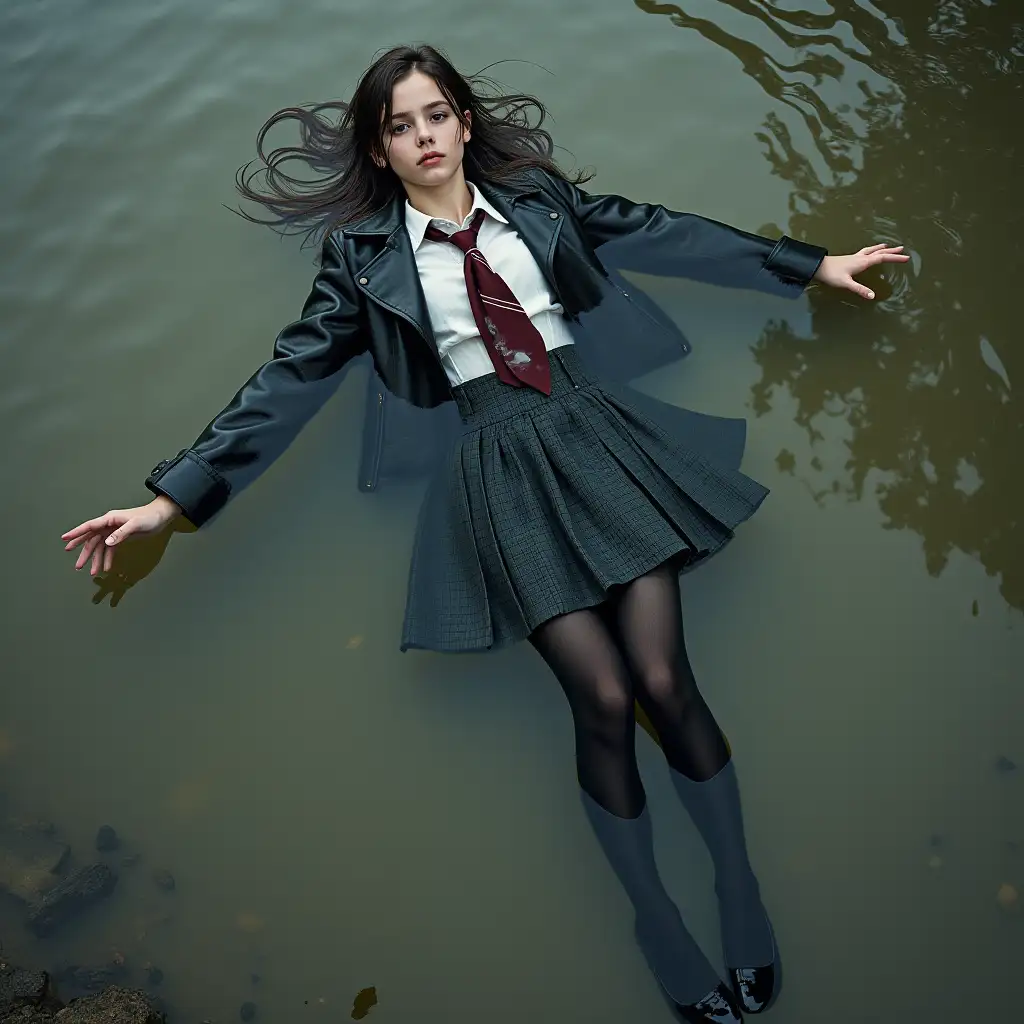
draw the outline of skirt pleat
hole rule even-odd
[[[401,647],[451,651],[478,651],[507,646],[523,639],[548,618],[604,602],[613,587],[623,585],[671,559],[685,572],[704,562],[731,539],[734,529],[755,511],[769,491],[755,481],[689,447],[683,430],[678,437],[624,399],[603,389],[581,366],[573,346],[551,352],[552,390],[550,397],[530,389],[508,387],[491,374],[454,389],[465,429],[428,488],[417,524]]]

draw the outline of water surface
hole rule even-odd
[[[374,984],[379,1000],[368,1019],[391,1021],[661,1022],[670,1019],[632,942],[629,912],[578,811],[570,719],[559,691],[529,648],[462,658],[397,650],[416,485],[365,497],[354,488],[365,375],[356,371],[285,456],[210,528],[123,553],[128,590],[75,575],[57,537],[85,517],[145,500],[145,473],[189,442],[268,354],[277,330],[297,315],[315,269],[312,254],[232,215],[234,169],[252,157],[256,131],[270,113],[289,104],[346,96],[379,47],[423,38],[443,46],[465,71],[513,58],[490,73],[546,100],[564,164],[597,168],[591,187],[701,213],[753,230],[786,231],[841,253],[878,241],[904,242],[913,256],[870,305],[814,291],[795,304],[659,278],[641,282],[676,318],[695,348],[688,360],[638,385],[675,403],[751,421],[745,469],[773,494],[720,559],[684,581],[687,635],[698,676],[737,753],[752,854],[786,957],[786,990],[772,1018],[783,1022],[952,1021],[1009,1013],[1024,944],[1021,914],[996,902],[1001,885],[1024,886],[1021,775],[996,758],[1023,764],[1024,564],[1019,456],[1024,416],[1015,273],[1022,263],[1019,140],[1024,22],[1007,0],[770,3],[756,0],[481,6],[460,0],[379,4],[42,0],[0,13],[3,171],[0,419],[6,548],[0,767],[9,804],[55,822],[84,862],[99,824],[110,822],[141,856],[107,905],[45,943],[30,939],[11,904],[0,907],[4,954],[26,962],[103,964],[120,951],[140,984],[146,961],[160,966],[175,1021],[232,1020],[248,998],[267,1022],[347,1020],[355,992]],[[658,750],[643,736],[639,748],[665,876],[697,938],[718,959],[709,861],[671,791]],[[162,865],[178,879],[169,896],[149,878]]]

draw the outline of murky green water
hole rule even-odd
[[[746,471],[772,488],[772,497],[715,564],[684,580],[688,634],[699,678],[732,743],[743,783],[750,845],[786,959],[786,989],[771,1019],[791,1023],[1013,1019],[1024,943],[1024,919],[1005,886],[1024,887],[1024,770],[997,769],[998,756],[1024,765],[1024,542],[1020,456],[1024,425],[1017,275],[1022,259],[1020,123],[1024,20],[1011,1],[833,0],[551,3],[324,3],[39,0],[0,11],[3,160],[0,407],[5,565],[0,769],[11,806],[56,821],[83,863],[104,821],[142,855],[105,906],[45,943],[27,935],[12,903],[0,906],[4,953],[12,960],[103,964],[120,951],[140,983],[146,961],[166,972],[160,991],[182,1022],[234,1020],[248,998],[267,1022],[345,1021],[356,991],[375,984],[379,1022],[657,1022],[670,1019],[631,940],[629,912],[578,811],[568,708],[530,649],[466,659],[397,651],[415,489],[364,497],[354,487],[364,377],[355,373],[281,461],[207,531],[125,553],[121,568],[135,584],[120,596],[72,571],[58,535],[86,517],[142,500],[149,467],[186,444],[268,353],[277,330],[296,315],[315,268],[310,253],[230,214],[234,168],[252,157],[256,129],[279,106],[346,95],[378,47],[425,37],[469,70],[509,57],[497,77],[548,102],[558,143],[600,172],[591,187],[689,209],[755,230],[772,225],[840,252],[883,239],[905,243],[915,257],[873,307],[817,293],[795,305],[676,281],[643,280],[694,342],[693,356],[642,387],[686,406],[751,419]],[[640,752],[665,876],[701,943],[718,956],[710,864],[670,790],[657,749],[643,737]],[[149,878],[159,865],[173,870],[178,889],[166,895]]]

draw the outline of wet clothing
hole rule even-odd
[[[767,490],[735,469],[702,455],[684,429],[673,432],[607,391],[585,370],[574,346],[551,351],[552,394],[505,385],[492,373],[454,389],[465,428],[431,482],[422,506],[413,553],[401,646],[447,651],[472,651],[503,647],[526,638],[537,626],[554,616],[603,603],[610,588],[630,581],[672,558],[690,570],[719,550],[765,498]]]
[[[440,357],[404,216],[405,199],[396,197],[364,220],[332,231],[323,242],[320,267],[298,320],[286,325],[277,336],[273,353],[189,447],[158,463],[145,482],[150,489],[174,499],[192,523],[200,527],[272,463],[335,390],[353,364],[371,359],[376,377],[390,395],[420,409],[445,408],[455,396]],[[518,232],[563,311],[586,365],[610,383],[621,383],[682,356],[688,347],[670,318],[638,290],[624,288],[618,269],[682,277],[796,298],[811,280],[827,250],[783,236],[775,241],[709,219],[611,195],[593,195],[542,170],[531,170],[504,182],[477,180],[476,186]],[[420,428],[410,434],[433,441],[434,431]],[[451,408],[437,415],[453,423]]]

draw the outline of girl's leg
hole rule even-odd
[[[654,859],[651,824],[634,752],[635,725],[633,688],[620,652],[599,613],[590,609],[564,614],[541,625],[529,639],[555,674],[569,701],[575,730],[577,772],[585,814],[636,912],[636,938],[651,968],[669,997],[689,1009],[715,992],[721,980],[686,929],[677,908],[661,884]],[[702,1012],[690,1020],[736,1020],[733,1016],[705,1017]]]
[[[762,971],[756,979],[750,969],[770,966],[775,958],[774,940],[747,853],[735,772],[724,737],[698,688],[685,649],[677,570],[666,564],[625,586],[614,602],[618,640],[634,680],[637,699],[659,734],[674,786],[706,842],[714,864],[726,963],[731,970],[744,969],[744,1007],[753,1012],[763,1008],[775,980]]]

